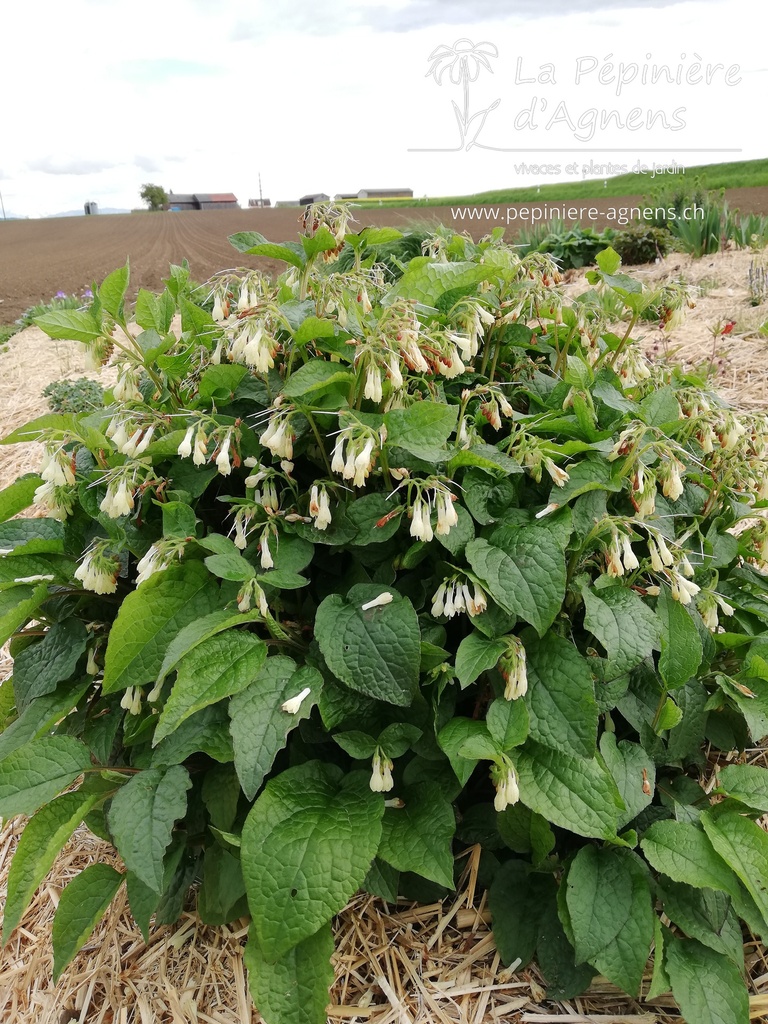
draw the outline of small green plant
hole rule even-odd
[[[128,267],[108,275],[87,310],[42,315],[37,322],[51,337],[82,340],[94,361],[117,349],[117,381],[105,407],[87,413],[46,415],[11,434],[4,443],[43,442],[41,473],[0,492],[0,643],[10,639],[15,671],[1,691],[7,726],[0,734],[0,815],[29,815],[11,866],[4,921],[6,942],[60,849],[81,821],[116,845],[125,869],[94,863],[70,881],[60,896],[53,928],[54,974],[58,979],[122,885],[141,930],[175,921],[192,886],[201,919],[212,926],[251,916],[245,957],[254,1001],[267,1024],[325,1024],[334,917],[359,888],[391,900],[420,888],[449,894],[469,848],[481,845],[495,940],[504,965],[538,961],[552,999],[576,997],[597,973],[637,998],[653,948],[652,997],[671,991],[688,1023],[748,1024],[741,926],[768,937],[768,836],[757,822],[768,810],[768,771],[731,753],[757,745],[768,732],[768,523],[754,509],[768,500],[768,420],[763,413],[737,414],[683,373],[649,365],[631,335],[654,296],[624,274],[614,250],[600,251],[589,283],[615,293],[628,317],[617,334],[599,307],[564,299],[552,257],[505,246],[497,234],[480,242],[438,236],[393,279],[376,263],[372,237],[347,233],[345,213],[326,205],[311,211],[301,238],[278,245],[251,231],[231,237],[238,252],[282,258],[288,269],[274,281],[248,269],[215,276],[211,314],[186,297],[188,268],[173,267],[162,293],[139,292],[133,330],[127,315]],[[43,518],[11,518],[35,500],[49,509]],[[701,786],[706,752],[721,767]],[[355,251],[351,267],[338,269],[345,245]]]
[[[639,223],[617,233],[610,244],[618,252],[624,265],[636,265],[652,263],[665,257],[674,247],[674,239],[671,233],[666,229],[643,223]]]
[[[748,274],[749,300],[751,305],[756,306],[760,305],[768,299],[768,273],[764,262],[753,259],[750,263]]]
[[[737,212],[728,215],[728,237],[733,240],[737,247],[743,249],[749,248],[758,251],[768,246],[768,217],[754,213],[743,216]]]
[[[681,178],[661,181],[651,189],[648,196],[643,196],[643,207],[651,211],[644,220],[656,227],[674,231],[674,224],[684,217],[686,211],[707,205],[716,205],[715,193],[705,191],[700,176],[695,176],[691,182]]]
[[[78,413],[102,407],[104,403],[104,391],[100,384],[84,377],[74,380],[63,380],[51,382],[43,390],[42,394],[48,401],[48,405],[53,413]]]
[[[695,209],[691,208],[687,216],[682,216],[669,222],[669,230],[678,241],[682,250],[697,258],[718,252],[724,239],[724,233],[728,223],[726,211],[719,205],[707,203]]]
[[[89,304],[93,297],[93,291],[87,287],[80,296],[59,291],[47,302],[35,304],[23,312],[16,322],[18,329],[33,326],[36,318],[52,312],[67,310],[74,310],[82,308]]]
[[[577,224],[566,227],[561,222],[551,221],[546,226],[548,230],[542,231],[543,226],[538,226],[530,231],[519,236],[517,241],[523,253],[536,252],[550,255],[561,270],[576,269],[594,264],[597,253],[604,249],[612,242],[616,232],[609,228],[600,233],[589,227],[584,228]]]
[[[9,325],[0,325],[0,344],[6,344],[20,329],[19,324],[11,324]]]

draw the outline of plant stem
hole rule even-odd
[[[320,433],[315,420],[310,410],[307,409],[303,410],[317,441],[329,477],[333,476],[330,463],[321,434]]]

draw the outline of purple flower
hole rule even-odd
[[[83,298],[90,299],[94,298],[93,297],[93,293],[91,289],[90,288],[86,288],[83,293]]]
[[[67,294],[63,291],[59,290],[55,295],[54,298],[58,299],[62,299],[67,298]]]

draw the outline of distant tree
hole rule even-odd
[[[164,188],[158,185],[152,184],[144,184],[140,191],[140,197],[148,206],[151,211],[161,210],[168,201],[168,195]]]

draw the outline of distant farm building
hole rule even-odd
[[[167,209],[173,212],[180,212],[190,210],[212,210],[232,208],[239,209],[237,198],[231,193],[209,194],[200,193],[194,194],[176,194],[170,191],[168,198]]]
[[[85,215],[93,215],[98,214],[98,204],[93,201],[88,201],[84,203],[84,211]]]
[[[264,208],[271,207],[271,200],[268,198],[248,198],[248,208]]]
[[[413,190],[405,188],[391,188],[387,189],[361,189],[356,196],[361,199],[382,198],[395,198],[400,197],[409,198],[413,198]]]
[[[299,200],[299,204],[304,206],[317,203],[325,202],[329,201],[330,196],[324,193],[315,193],[302,196]]]

